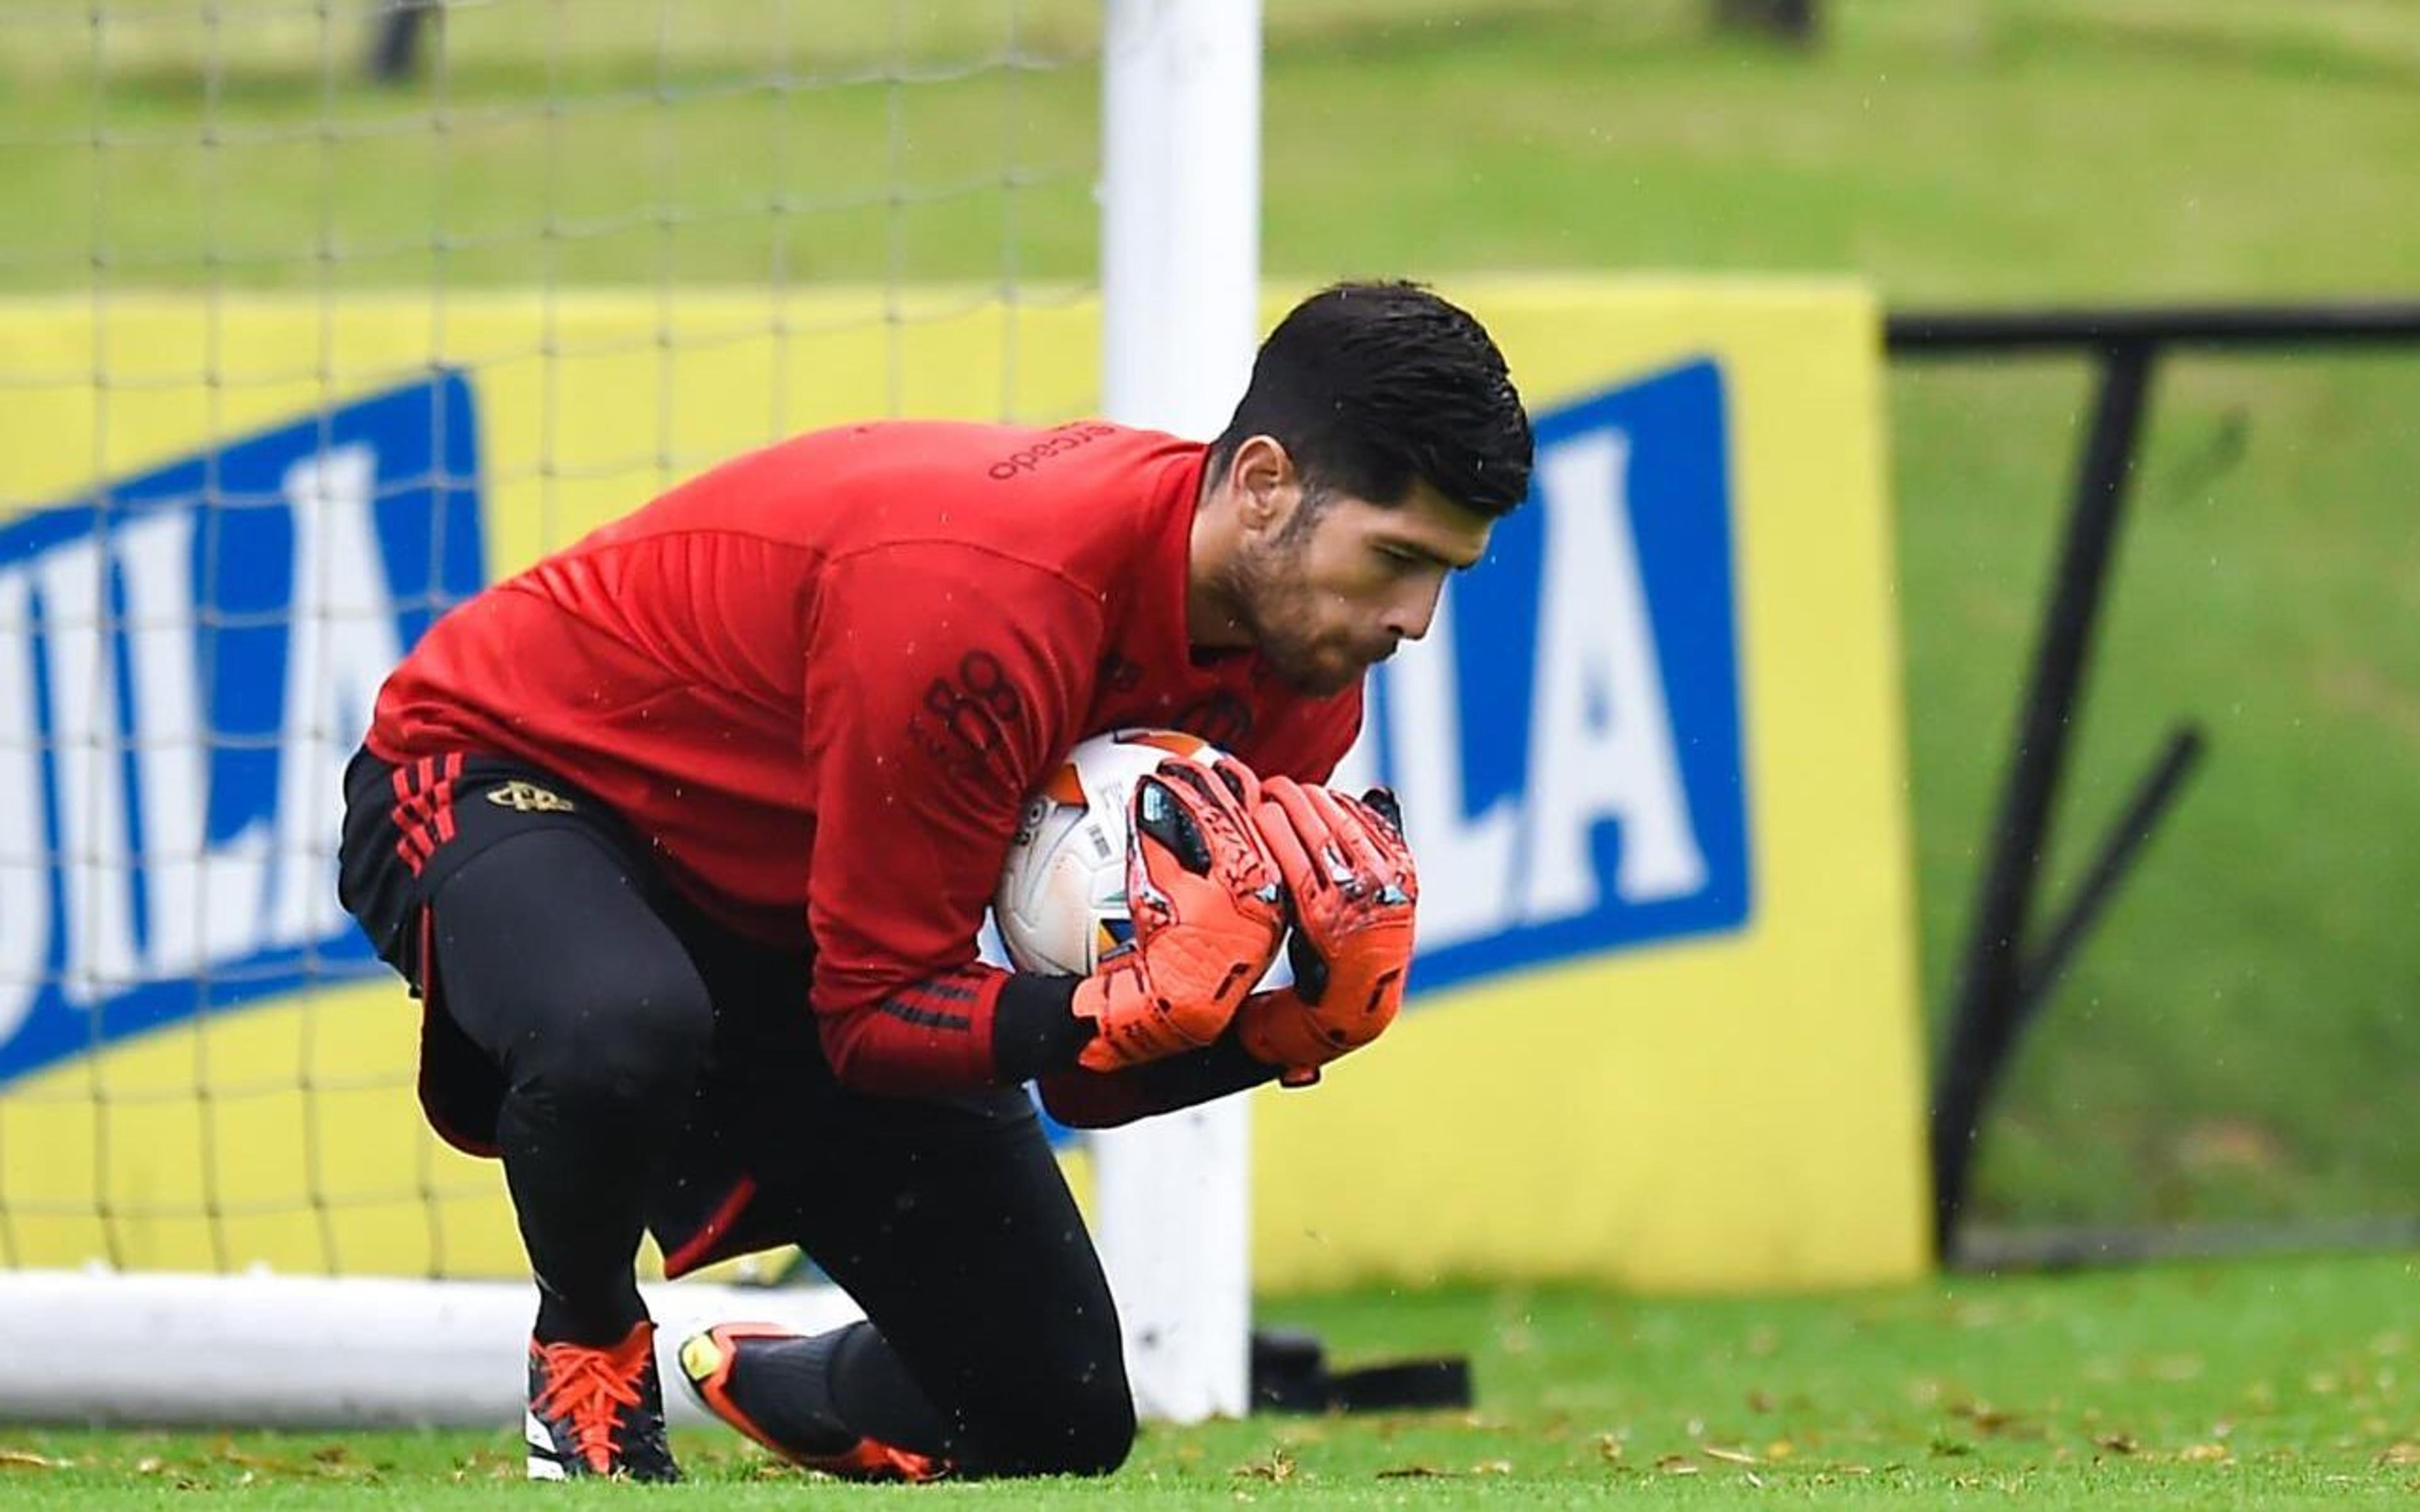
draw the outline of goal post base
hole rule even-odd
[[[524,1282],[149,1273],[94,1271],[0,1274],[0,1422],[175,1427],[493,1427],[516,1425],[525,1406],[523,1359],[536,1300]],[[759,1288],[692,1282],[643,1288],[655,1319],[668,1415],[675,1426],[708,1421],[671,1381],[680,1340],[705,1323],[745,1319],[817,1334],[863,1316],[835,1287]]]

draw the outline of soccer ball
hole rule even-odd
[[[1172,755],[1208,766],[1222,753],[1195,735],[1165,730],[1124,729],[1091,737],[1076,747],[1022,810],[994,900],[994,918],[1009,959],[1020,971],[1081,977],[1132,939],[1125,891],[1125,862],[1134,785]]]

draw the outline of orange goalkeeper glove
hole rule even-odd
[[[1315,1082],[1320,1066],[1374,1040],[1390,1025],[1399,1010],[1413,951],[1418,877],[1391,794],[1375,788],[1360,801],[1280,778],[1264,781],[1259,817],[1263,835],[1287,884],[1295,925],[1287,949],[1296,977],[1294,987],[1251,995],[1236,1016],[1237,1032],[1243,1047],[1258,1060],[1285,1069],[1281,1080],[1293,1087]]]
[[[1094,1023],[1096,1033],[1078,1056],[1078,1066],[1109,1072],[1208,1045],[1218,1038],[1274,958],[1285,927],[1280,874],[1246,806],[1260,784],[1240,764],[1222,760],[1216,775],[1192,763],[1171,760],[1136,784],[1125,874],[1133,943],[1078,984],[1073,1012]]]

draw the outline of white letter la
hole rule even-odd
[[[154,980],[191,975],[208,962],[240,960],[254,952],[260,928],[260,902],[272,841],[267,823],[256,818],[217,846],[206,842],[214,737],[205,716],[192,574],[196,515],[190,509],[162,510],[118,531],[116,540],[129,606],[129,639],[137,726],[136,773],[143,825],[145,893],[148,930],[144,971]]]
[[[1590,847],[1596,825],[1618,822],[1622,841],[1615,890],[1625,903],[1641,903],[1686,895],[1704,887],[1707,868],[1690,821],[1630,522],[1627,435],[1608,428],[1558,443],[1542,457],[1541,492],[1546,514],[1539,640],[1531,714],[1527,841],[1522,913],[1525,922],[1540,923],[1590,912],[1600,900]]]
[[[0,733],[0,1047],[10,1040],[31,1011],[43,985],[52,932],[51,861],[47,852],[41,775],[41,736],[35,696],[30,579],[23,568],[0,569],[0,717],[7,721]]]
[[[377,458],[370,447],[356,442],[302,460],[287,470],[283,487],[294,516],[293,577],[277,798],[276,872],[267,907],[269,943],[293,946],[322,938],[345,927],[334,886],[336,832],[343,804],[342,767],[368,725],[378,689],[402,656],[372,513],[376,496]]]

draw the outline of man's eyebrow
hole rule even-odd
[[[1456,572],[1466,572],[1474,568],[1483,561],[1483,554],[1465,562],[1458,562],[1440,551],[1422,543],[1409,539],[1390,538],[1387,544],[1392,548],[1417,556],[1426,561]]]

